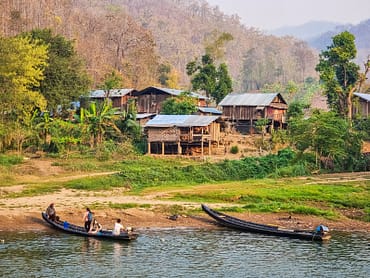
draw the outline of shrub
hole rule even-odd
[[[5,166],[9,166],[19,164],[23,161],[23,157],[16,155],[0,155],[0,165]]]
[[[238,146],[234,145],[236,146],[232,146],[230,150],[230,153],[235,154],[236,154],[240,151],[239,150]]]

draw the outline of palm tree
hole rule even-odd
[[[118,121],[118,126],[120,129],[122,133],[135,140],[139,139],[141,135],[141,128],[139,124],[137,123],[136,118],[136,113],[137,115],[135,101],[133,100],[129,100],[128,103],[128,107],[127,112],[123,111],[120,116],[120,121]]]
[[[36,125],[36,131],[37,129],[40,133],[42,138],[45,145],[49,145],[50,144],[51,136],[51,131],[53,124],[53,118],[51,117],[50,116],[49,112],[44,112],[40,118],[39,116],[37,120],[39,121]]]
[[[100,105],[98,105],[94,102],[90,103],[90,105],[88,109],[81,108],[80,119],[79,119],[83,126],[84,131],[89,135],[90,139],[90,147],[96,147],[103,143],[105,134],[108,132],[114,132],[120,136],[121,136],[121,132],[115,124],[115,119],[119,116],[115,115],[117,109],[112,107],[111,104],[105,101]]]

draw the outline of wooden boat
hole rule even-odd
[[[66,221],[57,220],[53,221],[49,219],[46,213],[42,211],[42,218],[54,228],[68,233],[87,237],[102,238],[122,241],[126,241],[135,240],[138,236],[138,234],[133,232],[123,232],[122,231],[120,235],[113,235],[111,230],[104,230],[104,229],[96,233],[87,233],[84,227],[75,225],[70,223]]]
[[[252,222],[242,220],[216,211],[203,204],[202,203],[202,208],[206,213],[217,221],[220,225],[239,230],[248,232],[259,233],[269,235],[287,237],[299,239],[321,241],[327,240],[331,238],[329,231],[326,226],[320,225],[315,231],[303,230],[297,230],[281,228],[276,226],[260,224]]]

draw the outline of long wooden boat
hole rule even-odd
[[[64,232],[81,236],[99,238],[109,239],[121,241],[126,241],[135,240],[138,236],[138,234],[133,232],[121,232],[120,235],[113,235],[111,230],[104,230],[104,229],[96,233],[87,233],[84,227],[75,225],[70,223],[66,221],[62,221],[58,219],[54,221],[48,218],[47,214],[44,212],[42,212],[42,218],[54,228],[58,230],[64,231]]]
[[[299,239],[320,241],[329,240],[331,236],[328,229],[324,226],[320,225],[317,229],[313,231],[305,230],[297,230],[281,228],[276,226],[270,225],[260,224],[252,222],[242,220],[216,211],[203,204],[202,205],[203,211],[216,220],[220,225],[239,230],[243,231],[263,234],[277,236],[287,237]]]

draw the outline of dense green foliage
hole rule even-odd
[[[0,139],[0,152],[10,148],[15,149],[20,152],[23,150],[24,143],[34,137],[32,126],[32,119],[36,110],[44,110],[47,104],[45,98],[33,88],[40,85],[41,80],[44,78],[43,71],[47,64],[47,47],[38,43],[37,41],[33,41],[28,37],[6,38],[0,37]]]
[[[370,118],[366,118],[368,119],[362,119],[356,120],[355,119],[353,128],[360,132],[364,140],[366,140],[370,141]]]
[[[317,111],[308,119],[298,118],[294,118],[289,121],[289,129],[290,139],[293,145],[301,152],[310,152],[314,153],[316,157],[317,165],[320,166],[320,160],[324,159],[324,164],[326,168],[337,169],[338,171],[347,169],[356,170],[362,167],[361,163],[361,139],[360,134],[351,129],[348,122],[342,118],[338,117],[334,112],[323,112]]]
[[[39,30],[39,29],[35,29],[28,33],[22,34],[24,36],[29,37],[38,44],[47,45],[48,53],[47,65],[44,70],[44,77],[39,86],[35,86],[35,90],[39,91],[45,98],[47,100],[49,111],[56,112],[58,104],[68,108],[71,101],[76,101],[81,95],[85,95],[90,85],[90,81],[86,71],[85,65],[74,49],[73,42],[68,40],[64,37],[59,35],[53,35],[50,29]]]
[[[198,110],[196,103],[198,101],[193,97],[191,96],[189,92],[182,92],[179,97],[173,98],[169,98],[165,100],[162,106],[162,109],[161,113],[163,114],[170,115],[188,115],[192,114]]]
[[[1,104],[0,109],[0,124],[11,122],[17,122],[25,125],[29,125],[34,109],[44,109],[46,105],[45,99],[33,88],[40,85],[41,80],[44,79],[43,71],[47,64],[47,47],[36,41],[32,41],[29,37],[15,38],[6,38],[0,37],[0,100]]]
[[[102,144],[104,139],[108,134],[113,137],[121,135],[120,131],[115,124],[115,120],[118,116],[114,113],[118,110],[113,108],[109,102],[105,101],[102,103],[97,104],[94,102],[90,103],[90,105],[88,109],[81,108],[80,115],[78,118],[79,122],[82,124],[83,130],[90,137],[89,141],[91,147],[96,147]]]

